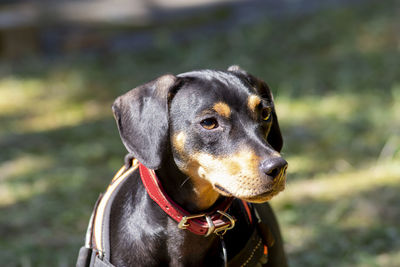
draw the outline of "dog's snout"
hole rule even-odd
[[[273,179],[274,179],[284,174],[288,165],[287,161],[281,157],[275,157],[277,158],[272,158],[268,159],[261,163],[260,168],[261,172],[269,176]]]

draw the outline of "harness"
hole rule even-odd
[[[100,194],[90,218],[85,240],[85,245],[80,249],[76,265],[78,267],[115,267],[110,261],[110,243],[109,228],[111,208],[114,199],[120,189],[135,170],[139,169],[141,179],[150,197],[173,219],[177,222],[180,229],[187,230],[197,235],[209,236],[214,233],[220,237],[224,256],[225,266],[254,266],[258,263],[265,264],[268,258],[268,246],[272,246],[274,241],[270,231],[262,222],[256,209],[251,204],[244,201],[240,202],[247,215],[249,224],[254,226],[253,232],[243,249],[232,258],[228,263],[225,243],[223,237],[224,234],[235,226],[235,219],[227,213],[233,201],[233,198],[227,198],[215,208],[212,212],[193,215],[186,211],[167,196],[163,188],[154,171],[149,169],[134,159],[130,168],[122,167],[115,175],[104,194]],[[254,223],[254,217],[258,220]]]

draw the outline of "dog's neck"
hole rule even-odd
[[[216,202],[220,195],[213,189],[211,184],[204,180],[199,180],[188,176],[181,172],[174,161],[172,156],[170,157],[166,157],[167,159],[160,168],[156,172],[157,176],[169,197],[173,199],[176,203],[189,212],[196,213],[206,210],[213,206]]]
[[[147,193],[143,183],[137,181],[141,178],[137,176],[133,179],[127,180],[127,185],[121,188],[113,204],[110,217],[110,243],[112,244],[111,261],[115,266],[135,266],[134,262],[141,262],[143,266],[181,266],[183,262],[188,266],[222,266],[222,260],[219,240],[216,235],[205,237],[201,235],[196,235],[187,230],[179,229],[177,223],[165,213],[160,213],[160,209]],[[171,199],[189,212],[195,214],[201,211],[196,203],[196,198],[193,194],[193,184],[179,186],[187,178],[171,161],[155,172],[164,189]],[[156,250],[160,252],[155,257],[147,257]],[[140,174],[136,171],[134,175]]]

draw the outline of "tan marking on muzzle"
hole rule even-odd
[[[215,191],[212,184],[206,179],[201,178],[199,177],[204,177],[205,173],[203,168],[196,161],[192,161],[185,166],[184,169],[181,169],[185,174],[189,176],[192,183],[194,187],[194,193],[196,197],[196,204],[199,209],[204,210],[212,206],[216,202],[220,195],[217,191]]]
[[[276,180],[272,180],[262,173],[259,168],[261,159],[251,148],[245,147],[230,155],[222,156],[216,156],[202,152],[199,152],[188,156],[189,163],[185,171],[191,177],[193,181],[207,181],[213,187],[213,191],[226,196],[232,196],[255,202],[264,202],[270,199],[284,188],[285,181],[285,177]]]
[[[220,115],[224,117],[229,118],[231,114],[231,110],[229,106],[225,103],[221,102],[217,102],[219,103],[214,104],[213,109]]]
[[[205,206],[210,205],[217,199],[219,195],[232,196],[243,199],[247,201],[259,203],[269,200],[275,195],[284,189],[285,181],[285,177],[273,180],[259,170],[261,158],[250,147],[245,147],[232,154],[221,156],[217,156],[202,152],[196,152],[192,154],[185,154],[181,155],[185,158],[185,166],[180,166],[181,171],[190,177],[194,185],[197,196],[200,204]]]
[[[247,104],[250,111],[254,113],[256,111],[256,107],[261,103],[261,98],[259,96],[255,95],[250,95],[248,98]]]
[[[274,195],[279,192],[278,188],[281,188],[284,181],[280,179],[276,181],[267,178],[266,175],[261,173],[259,167],[261,158],[250,148],[245,147],[230,155],[222,156],[216,156],[202,152],[197,153],[188,156],[189,163],[186,168],[187,174],[191,177],[193,181],[199,181],[203,180],[208,181],[215,191],[222,195],[228,196],[232,196],[244,199],[248,199],[254,202],[263,202],[270,199]]]

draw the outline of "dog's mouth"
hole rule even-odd
[[[270,200],[280,192],[283,191],[284,187],[284,186],[277,189],[271,189],[271,190],[255,196],[243,197],[242,199],[248,202],[257,203],[262,203]]]
[[[228,196],[232,196],[233,194],[228,191],[228,190],[217,184],[215,184],[215,189],[216,187],[217,191],[223,195]]]
[[[193,170],[186,173],[193,178],[198,178],[198,181],[206,181],[212,185],[212,190],[222,196],[228,197],[232,197],[253,202],[263,202],[267,201],[284,189],[286,173],[286,166],[283,166],[282,162],[273,158],[267,163],[271,165],[272,172],[268,173],[262,169],[260,163],[262,160],[251,148],[245,147],[236,151],[233,155],[217,157],[206,153],[201,152],[191,155],[189,160],[190,168],[188,166],[183,168]]]
[[[224,196],[231,197],[235,197],[249,202],[258,203],[262,203],[268,201],[285,189],[285,178],[281,177],[279,182],[275,183],[270,186],[269,186],[262,191],[248,194],[236,194],[231,192],[227,189],[219,184],[214,184],[214,187],[217,192]]]

